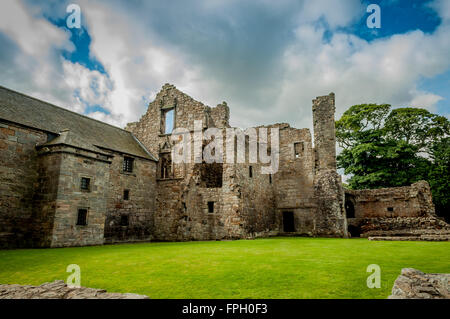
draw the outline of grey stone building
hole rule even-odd
[[[277,128],[279,132],[279,166],[275,174],[262,174],[261,169],[265,164],[250,161],[248,151],[250,140],[245,138],[246,159],[239,163],[209,163],[193,160],[188,163],[175,163],[172,157],[174,145],[172,130],[184,127],[195,142],[198,138],[195,131],[195,121],[201,121],[200,131],[205,132],[208,128],[229,129],[229,109],[225,102],[214,107],[206,106],[178,90],[172,85],[166,84],[150,104],[147,111],[138,122],[129,123],[124,130],[5,88],[0,86],[0,248],[27,247],[55,247],[93,245],[108,243],[157,240],[168,241],[234,239],[289,234],[311,236],[348,237],[348,231],[345,207],[351,205],[358,210],[355,200],[362,195],[345,191],[336,170],[336,147],[334,126],[335,98],[333,93],[313,99],[314,147],[309,129],[296,129],[285,123],[261,127],[266,129]],[[236,136],[223,139],[224,153],[227,145],[235,145]],[[422,191],[430,199],[418,201],[415,205],[430,205],[431,194]],[[352,227],[361,227],[361,223],[352,219]],[[427,206],[423,211],[430,215],[434,209]],[[200,143],[204,148],[206,141],[201,139]]]

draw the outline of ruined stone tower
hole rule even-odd
[[[329,169],[334,170],[336,169],[336,149],[335,126],[335,120],[334,116],[335,112],[335,94],[333,93],[328,94],[330,95],[318,97],[313,100],[313,108],[312,106],[313,114],[314,136],[315,149],[316,169],[321,170]]]
[[[335,96],[333,92],[328,95],[319,97],[313,100],[313,114],[315,153],[315,167],[314,194],[317,201],[317,207],[315,215],[315,236],[340,237],[347,237],[347,225],[344,204],[344,192],[340,175],[336,172],[336,154],[335,121],[334,117],[335,111]]]

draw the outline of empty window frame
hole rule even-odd
[[[304,150],[304,143],[302,142],[296,142],[298,143],[294,143],[294,157],[296,158],[300,158],[300,157]]]
[[[134,159],[129,157],[124,157],[123,166],[123,171],[125,172],[129,172],[129,173],[133,172]]]
[[[161,133],[164,134],[172,134],[173,128],[174,130],[175,118],[175,109],[170,109],[166,110],[163,110],[161,114],[162,118],[161,125]]]

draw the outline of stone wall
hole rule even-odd
[[[323,170],[327,169],[336,170],[336,146],[335,123],[335,97],[334,93],[331,93],[327,96],[320,96],[313,100],[313,117],[314,135],[316,168],[319,170]]]
[[[430,188],[426,181],[420,181],[409,186],[389,188],[358,190],[345,190],[345,203],[347,214],[349,229],[353,236],[378,236],[383,232],[392,232],[385,234],[391,236],[395,233],[398,235],[402,233],[406,236],[410,230],[430,229],[435,228],[437,224],[433,226],[424,221],[428,219],[437,220],[434,209]],[[439,220],[438,224],[446,222]]]
[[[58,183],[61,165],[62,157],[61,153],[50,153],[38,157],[39,171],[38,169],[39,177],[35,193],[32,222],[33,242],[33,247],[50,247],[52,240],[55,213],[56,209],[56,199],[57,197],[59,184]]]
[[[46,147],[39,151],[42,157],[48,154],[59,154],[60,158],[60,168],[56,183],[58,185],[55,203],[55,212],[54,214],[51,247],[83,246],[88,245],[103,245],[107,195],[109,183],[109,173],[110,157],[106,154],[97,154],[63,145],[58,145],[50,149]],[[77,225],[79,209],[87,209],[87,221],[86,225]],[[89,190],[81,190],[81,178],[90,178],[90,183]]]
[[[26,247],[32,245],[32,237],[30,229],[32,226],[31,220],[33,209],[33,205],[34,187],[38,181],[38,166],[37,155],[35,149],[36,144],[43,143],[48,139],[47,133],[29,128],[5,122],[0,122],[0,174],[1,178],[0,189],[0,248]]]
[[[270,127],[279,127],[280,131],[280,159],[279,170],[273,177],[273,181],[276,200],[278,228],[279,232],[286,232],[290,229],[284,229],[283,214],[288,214],[292,212],[294,216],[294,232],[301,235],[312,235],[314,227],[314,215],[316,204],[313,185],[314,179],[314,153],[312,145],[311,134],[309,129],[298,129],[290,127],[289,124],[278,124]]]
[[[317,206],[315,214],[315,226],[314,235],[322,237],[347,237],[347,219],[345,218],[344,197],[344,192],[340,175],[335,170],[322,170],[317,172],[314,185],[315,194],[317,201]]]
[[[347,222],[345,214],[344,199],[344,191],[341,178],[336,169],[336,148],[335,125],[335,96],[333,92],[326,96],[317,97],[313,102],[313,114],[315,153],[315,166],[314,193],[317,204],[315,215],[315,228],[314,233],[316,236],[337,237],[347,237]]]
[[[194,163],[194,151],[191,155],[191,163],[171,164],[169,174],[163,173],[163,161],[170,161],[172,148],[174,144],[170,139],[171,135],[162,133],[165,111],[173,108],[175,112],[175,128],[183,127],[190,131],[192,141],[198,137],[193,133],[195,120],[202,121],[202,130],[212,127],[223,129],[229,127],[229,109],[225,102],[213,108],[204,105],[181,92],[171,85],[166,84],[148,108],[147,112],[139,122],[128,124],[127,129],[133,132],[148,149],[159,155],[160,159],[157,170],[157,193],[155,220],[155,240],[207,240],[250,237],[265,234],[277,226],[275,219],[275,206],[273,190],[268,175],[261,176],[257,171],[261,168],[256,164],[221,164]],[[248,174],[250,165],[255,173],[252,179]],[[224,155],[226,152],[224,133]],[[205,146],[207,142],[200,141]]]
[[[174,143],[171,139],[171,135],[163,131],[166,126],[164,116],[169,109],[174,111],[174,128],[186,128],[190,132],[192,142],[196,137],[194,130],[194,121],[202,121],[202,131],[210,127],[229,128],[229,109],[225,102],[213,108],[204,105],[181,92],[171,85],[166,84],[149,105],[147,112],[138,122],[130,123],[127,127],[148,149],[160,157],[157,172],[158,193],[156,202],[155,221],[155,240],[201,240],[266,236],[285,231],[293,234],[312,235],[346,236],[345,218],[343,214],[343,191],[340,185],[340,179],[336,172],[334,126],[334,93],[314,100],[313,110],[315,121],[315,137],[318,142],[314,152],[310,131],[306,129],[295,129],[286,124],[277,124],[264,127],[268,129],[276,127],[280,129],[279,170],[273,175],[259,173],[262,163],[250,163],[248,156],[249,139],[246,140],[246,163],[226,164],[218,164],[194,163],[194,151],[191,155],[191,163],[176,164],[171,162],[171,153]],[[283,218],[287,214],[293,214],[292,229],[284,229],[286,222]],[[330,170],[325,179],[315,178],[318,170]],[[226,154],[226,139],[224,134],[224,154]],[[208,205],[215,205],[212,213]],[[318,211],[319,200],[321,206],[324,210]],[[253,174],[249,174],[250,166]],[[332,183],[326,184],[332,178]],[[206,145],[205,140],[200,143]]]
[[[109,182],[107,196],[107,209],[105,225],[105,243],[136,241],[147,241],[153,239],[154,225],[155,199],[157,194],[156,185],[156,163],[148,160],[133,157],[133,172],[129,173],[123,171],[123,165],[124,155],[112,151],[113,158],[109,170]],[[128,191],[128,199],[125,199],[125,191]]]
[[[394,217],[413,217],[424,216],[430,214],[435,215],[430,188],[426,181],[420,181],[409,186],[401,187],[376,189],[356,190],[345,190],[346,200],[347,204],[354,207],[355,214],[354,218]]]

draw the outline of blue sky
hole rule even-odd
[[[231,124],[244,127],[285,121],[296,127],[311,127],[311,100],[316,96],[335,92],[338,116],[351,105],[361,103],[389,103],[395,107],[404,106],[422,107],[446,116],[450,116],[450,43],[448,35],[450,30],[450,1],[442,0],[349,0],[343,1],[321,0],[313,1],[293,0],[165,1],[57,1],[5,0],[0,3],[0,84],[38,97],[92,117],[120,126],[139,119],[152,99],[164,83],[168,82],[212,107],[225,100],[231,108]],[[66,6],[74,2],[81,7],[82,29],[68,29],[66,25]],[[368,4],[377,3],[381,9],[381,29],[369,29],[366,24]]]

